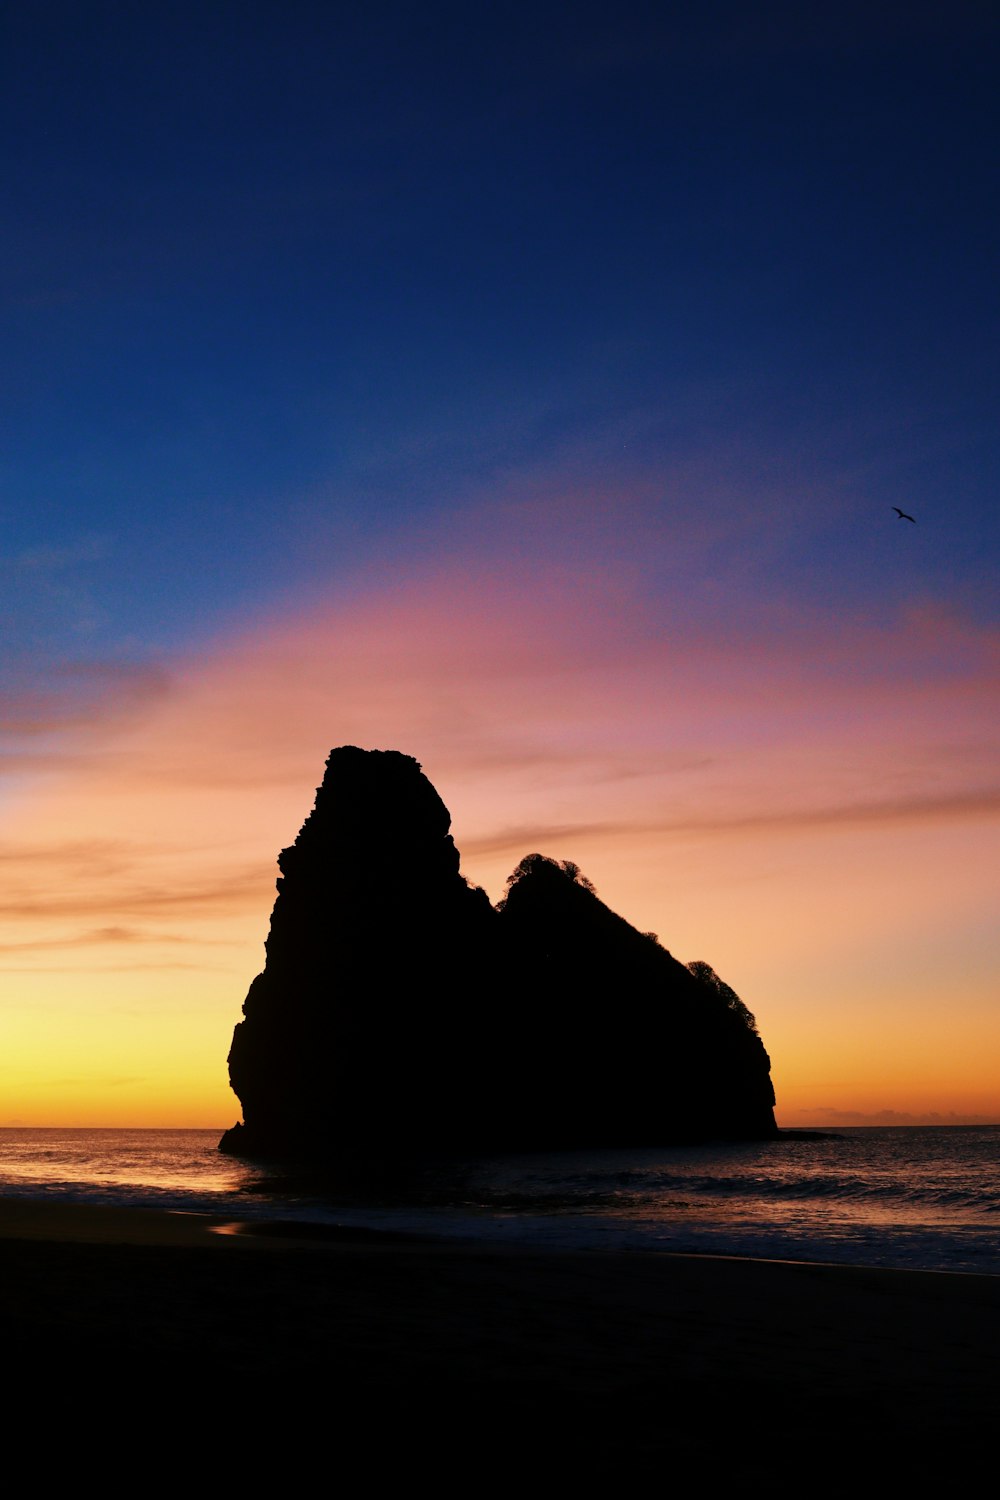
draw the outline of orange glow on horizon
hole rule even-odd
[[[782,1124],[834,1124],[842,1114],[1000,1118],[1000,1026],[988,897],[996,856],[989,672],[997,642],[957,622],[926,616],[887,625],[805,618],[743,629],[737,647],[725,623],[647,617],[640,578],[606,569],[592,587],[533,572],[502,584],[467,559],[399,588],[362,591],[338,608],[316,608],[219,641],[185,662],[129,718],[109,714],[84,737],[66,734],[53,761],[25,774],[8,816],[3,961],[7,995],[0,1123],[229,1125],[239,1112],[224,1075],[229,1038],[249,981],[261,966],[278,850],[296,836],[332,745],[355,743],[414,754],[449,806],[464,873],[497,899],[516,860],[534,849],[579,863],[609,905],[685,959],[706,958],[755,1012],[772,1061]]]

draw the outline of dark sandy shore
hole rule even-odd
[[[202,1483],[314,1483],[306,1471],[320,1461],[330,1489],[423,1480],[440,1492],[477,1493],[494,1476],[560,1474],[573,1481],[648,1476],[699,1488],[743,1480],[792,1483],[825,1494],[856,1480],[958,1482],[998,1441],[1000,1278],[651,1254],[525,1252],[386,1237],[215,1233],[220,1224],[197,1216],[0,1201],[0,1334],[10,1389],[5,1405],[9,1439],[43,1420],[52,1434],[50,1461],[57,1466],[84,1462],[80,1448],[124,1466],[196,1468]]]

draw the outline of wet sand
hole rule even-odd
[[[826,1494],[856,1480],[957,1482],[995,1449],[999,1395],[1000,1278],[644,1253],[526,1251],[353,1232],[330,1236],[281,1228],[248,1234],[199,1216],[0,1200],[0,1338],[12,1389],[6,1408],[10,1434],[43,1420],[54,1434],[51,1463],[72,1468],[97,1448],[131,1471],[137,1463],[195,1468],[202,1483],[312,1482],[310,1465],[323,1464],[324,1484],[425,1481],[442,1493],[475,1492],[499,1475],[561,1475],[567,1480],[697,1476],[697,1487],[747,1479],[790,1482]]]

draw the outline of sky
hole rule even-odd
[[[417,757],[450,809],[464,873],[498,899],[517,860],[533,850],[578,863],[606,902],[685,961],[706,959],[754,1012],[771,1059],[781,1125],[1000,1120],[1000,956],[997,943],[998,182],[1000,19],[989,4],[519,3],[225,3],[39,0],[4,10],[0,39],[3,131],[0,770],[0,1124],[227,1127],[239,1114],[224,1061],[249,981],[262,966],[279,849],[295,838],[334,745],[398,749]]]

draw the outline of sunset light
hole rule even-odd
[[[263,956],[279,850],[296,836],[333,746],[397,749],[418,759],[449,807],[464,874],[498,900],[516,861],[534,850],[578,863],[610,906],[681,958],[707,960],[752,1007],[771,1055],[781,1123],[1000,1118],[996,941],[996,513],[988,306],[996,284],[978,253],[987,154],[980,23],[945,28],[959,60],[938,87],[936,28],[900,11],[898,23],[750,25],[730,6],[712,24],[629,7],[564,28],[543,6],[532,41],[484,16],[454,37],[446,18],[381,23],[306,4],[287,25],[265,5],[236,43],[221,18],[194,62],[181,19],[123,19],[110,51],[101,17],[18,21],[15,174],[31,207],[9,240],[11,403],[5,477],[2,817],[4,1027],[0,1121],[225,1126],[239,1108],[226,1079],[227,1040]]]
[[[795,1486],[847,1496],[974,1492],[995,1467],[1000,1276],[1000,865],[997,146],[1000,141],[1000,10],[973,0],[169,0],[35,0],[3,7],[3,434],[0,489],[0,1307],[11,1475],[42,1488],[150,1488],[152,1464],[212,1493],[284,1493],[326,1480],[376,1493],[643,1495],[672,1484],[749,1497]]]

